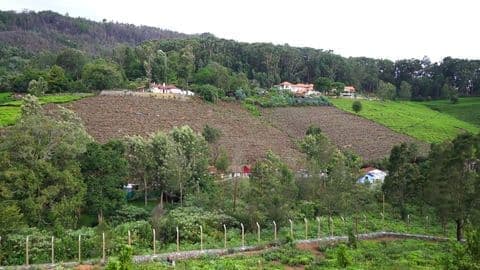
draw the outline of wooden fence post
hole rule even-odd
[[[53,264],[55,263],[54,256],[54,236],[52,236],[51,241],[51,263]]]
[[[81,234],[79,234],[78,241],[78,262],[81,263]]]
[[[257,242],[260,243],[261,236],[260,233],[261,233],[260,230],[260,226],[258,222],[256,222],[257,230]]]
[[[245,245],[244,230],[244,226],[242,222],[241,225],[241,233],[242,243],[242,247],[246,246]]]
[[[201,251],[203,251],[203,229],[202,225],[198,226],[200,227],[200,239],[201,247]]]
[[[290,218],[289,220],[290,226],[290,235],[293,241],[294,238],[293,229],[293,222]]]
[[[384,215],[385,214],[381,213],[380,214],[382,218],[382,231],[385,231],[385,226]]]
[[[105,263],[106,261],[106,249],[105,234],[106,233],[102,232],[102,262]]]
[[[410,214],[407,214],[407,233],[409,231],[410,227]]]
[[[429,232],[428,231],[429,219],[428,214],[425,218],[425,233]]]
[[[154,228],[153,230],[153,255],[157,254],[156,253],[156,232]]]
[[[129,229],[128,232],[128,245],[131,246],[131,233]]]
[[[180,249],[179,248],[179,230],[177,225],[176,230],[176,249],[178,253]]]
[[[344,231],[346,229],[346,225],[345,218],[342,216],[340,216],[340,217],[342,221]]]
[[[273,221],[274,229],[274,240],[276,243],[277,239],[277,226],[275,221]]]
[[[305,240],[309,239],[308,238],[308,222],[307,218],[304,218],[305,228]]]
[[[227,246],[227,231],[226,226],[227,225],[223,224],[224,232],[224,247],[226,250]]]
[[[321,234],[321,221],[320,217],[316,217],[317,223],[317,238],[320,238]]]
[[[29,236],[27,236],[26,239],[26,256],[25,261],[26,259],[26,265],[29,266]]]
[[[365,233],[366,235],[368,232],[368,223],[367,216],[365,214],[363,215],[364,219]]]
[[[334,235],[334,227],[333,220],[331,216],[329,216],[330,232],[331,237],[335,236]]]

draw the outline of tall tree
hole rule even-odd
[[[124,147],[121,141],[111,141],[103,145],[94,142],[88,145],[85,153],[80,157],[81,171],[87,188],[86,199],[86,208],[88,212],[98,215],[98,222],[102,223],[104,216],[110,216],[114,211],[119,209],[125,202],[125,195],[122,189],[127,175],[127,162],[124,156]]]

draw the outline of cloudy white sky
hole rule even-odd
[[[103,19],[114,21],[153,26],[188,33],[198,33],[209,32],[219,37],[249,42],[271,42],[275,44],[288,44],[292,46],[305,46],[322,49],[328,49],[345,56],[364,56],[389,59],[420,58],[427,56],[436,62],[446,56],[480,59],[480,37],[479,33],[480,21],[480,1],[474,0],[344,0],[279,0],[275,1],[253,0],[139,0],[132,1],[110,0],[0,0],[0,10],[50,10],[76,17],[83,17],[99,21]]]

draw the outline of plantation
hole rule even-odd
[[[450,115],[461,120],[475,125],[480,128],[480,97],[470,97],[468,98],[460,98],[457,104],[453,104],[448,100],[438,100],[426,102],[423,104],[433,110],[438,111],[442,113]]]
[[[20,108],[23,103],[23,100],[15,100],[11,97],[13,93],[8,92],[4,93],[0,93],[0,128],[3,127],[12,125],[16,122],[19,117],[21,112]],[[92,95],[94,94],[86,94],[82,93],[76,94],[62,93],[64,94],[52,94],[39,97],[40,104],[48,104],[53,103],[57,104],[66,103],[81,99]]]
[[[455,117],[459,114],[471,114],[475,106],[471,104],[466,105],[460,109],[450,110],[445,109],[448,106],[454,107],[462,103],[446,105],[442,107],[446,111],[450,111],[450,114],[429,108],[429,102],[421,103],[422,102],[399,101],[379,101],[361,100],[363,108],[358,115],[374,121],[400,133],[405,134],[425,142],[432,143],[436,143],[451,139],[457,135],[464,132],[471,132],[475,133],[480,131],[480,128],[473,123],[465,122]],[[331,102],[337,107],[343,110],[353,113],[352,106],[353,100],[347,99],[332,99]],[[451,114],[457,114],[453,117]],[[477,102],[474,99],[473,103]],[[443,104],[443,102],[438,103]]]

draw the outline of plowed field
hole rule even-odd
[[[317,124],[338,147],[350,149],[362,156],[365,160],[374,159],[387,156],[393,145],[406,141],[415,141],[410,137],[396,133],[376,123],[332,107],[294,107],[267,109],[262,110],[262,117],[254,117],[238,104],[221,102],[214,105],[195,99],[185,101],[156,99],[144,97],[122,96],[97,96],[87,98],[71,103],[66,106],[76,112],[82,119],[89,133],[98,141],[105,142],[111,138],[121,138],[128,135],[140,135],[145,136],[160,130],[167,131],[176,126],[188,125],[198,132],[207,124],[220,129],[223,134],[218,143],[227,150],[234,166],[253,163],[264,156],[267,151],[271,150],[280,156],[293,168],[302,167],[303,155],[295,148],[295,141],[303,136],[309,124]]]

